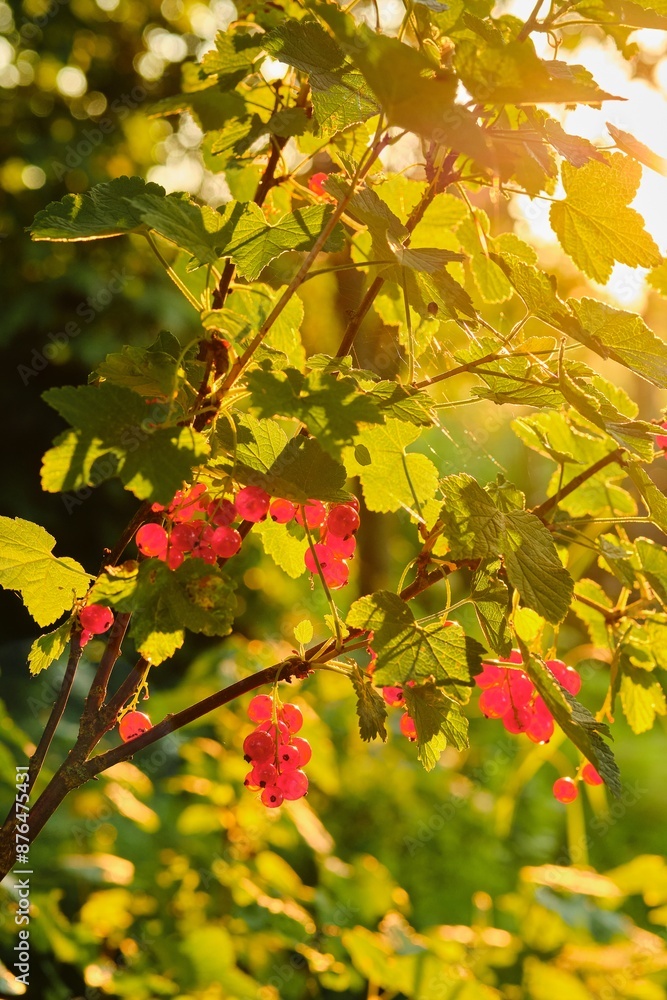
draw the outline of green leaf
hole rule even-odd
[[[254,63],[262,52],[263,46],[258,43],[258,36],[254,33],[219,31],[215,39],[215,47],[204,54],[199,71],[200,77],[215,77],[221,89],[231,88],[250,74]]]
[[[611,737],[608,726],[594,718],[589,711],[560,686],[551,672],[539,658],[530,653],[523,647],[525,669],[563,732],[593,765],[601,776],[614,796],[620,795],[621,789],[619,771],[612,752],[601,736]]]
[[[137,567],[133,564],[103,573],[94,586],[91,596],[93,601],[101,601],[111,605],[121,612],[132,614],[130,633],[139,653],[152,663],[157,664],[169,658],[184,642],[186,629],[208,636],[225,636],[231,631],[236,607],[233,582],[216,566],[212,566],[199,559],[188,559],[177,569],[172,571],[159,559],[146,559]]]
[[[556,281],[554,277],[531,265],[526,263],[513,254],[504,252],[500,255],[492,254],[491,256],[505,272],[530,313],[538,318],[551,325],[568,332],[577,328],[577,323],[572,317],[567,305],[560,300],[557,294]]]
[[[153,183],[147,183],[137,177],[121,177],[95,186],[86,194],[68,194],[58,202],[53,202],[37,214],[30,231],[33,240],[66,241],[80,241],[115,236],[144,228],[140,212],[133,204],[133,199],[143,194],[148,194],[165,197],[164,189]]]
[[[641,537],[636,539],[635,546],[640,566],[640,570],[652,589],[659,597],[663,604],[667,605],[667,548],[659,545],[651,539]]]
[[[28,657],[28,664],[31,675],[36,675],[60,658],[67,647],[72,627],[72,620],[68,619],[52,632],[44,634],[33,642]]]
[[[543,61],[537,56],[531,38],[519,40],[507,36],[507,31],[498,31],[492,36],[488,33],[485,39],[464,37],[457,40],[454,58],[454,66],[468,92],[483,104],[502,104],[521,105],[543,103],[582,103],[597,104],[604,100],[617,99],[599,88],[590,74],[582,66],[565,64],[556,60]]]
[[[616,145],[621,151],[627,154],[640,163],[667,177],[667,160],[657,154],[630,134],[607,122],[606,126]],[[667,12],[667,4],[664,11]]]
[[[312,498],[330,502],[342,502],[350,499],[350,494],[344,490],[346,475],[344,467],[322,449],[316,440],[299,435],[288,441],[284,432],[275,420],[259,420],[251,415],[238,416],[235,439],[231,434],[229,425],[222,421],[218,423],[217,440],[229,457],[221,456],[216,459],[217,464],[227,465],[234,477],[241,482],[260,486],[272,495],[302,503]]]
[[[370,510],[384,512],[406,509],[414,516],[421,518],[421,507],[434,496],[437,486],[438,475],[436,467],[425,455],[406,452],[407,447],[419,438],[419,428],[390,418],[384,426],[366,428],[358,436],[355,447],[345,449],[344,456],[345,465],[349,476],[358,475],[361,481],[366,504]]]
[[[294,636],[297,642],[301,645],[306,645],[313,639],[314,629],[311,621],[307,619],[304,619],[296,625],[294,632]]]
[[[356,664],[350,677],[357,697],[356,710],[359,721],[359,727],[361,739],[366,742],[379,738],[384,742],[388,739],[385,724],[387,716],[387,707],[383,697],[374,687],[369,677],[362,672]]]
[[[39,625],[43,627],[52,623],[66,611],[70,611],[76,600],[84,596],[91,578],[77,562],[69,557],[57,558],[52,552],[56,539],[42,527],[23,519],[0,516],[0,587],[19,592],[28,611]]]
[[[331,28],[344,51],[362,74],[381,106],[390,124],[399,126],[442,145],[452,147],[493,169],[499,162],[493,139],[477,123],[474,115],[462,106],[455,104],[456,80],[453,74],[436,76],[432,65],[422,53],[396,39],[375,33],[365,25],[356,25],[354,19],[331,4],[313,2],[309,5]]]
[[[418,757],[427,772],[435,767],[442,752],[448,744],[454,745],[458,751],[469,747],[468,730],[468,721],[455,701],[445,696],[435,684],[428,682],[412,686],[407,686],[403,689],[408,713],[415,723],[417,737]]]
[[[421,625],[415,620],[411,610],[395,593],[381,591],[357,600],[350,609],[346,622],[349,627],[374,631],[373,648],[377,652],[376,669],[373,676],[374,683],[382,686],[391,685],[404,686],[409,679],[414,681],[434,679],[437,685],[445,687],[463,703],[469,699],[473,684],[472,675],[479,671],[484,650],[480,644],[466,635],[458,623],[442,624],[438,622]]]
[[[221,252],[219,256],[230,257],[235,263],[240,274],[250,281],[255,280],[266,266],[286,251],[306,251],[311,249],[333,212],[332,205],[313,205],[285,215],[275,224],[268,223],[261,208],[253,203],[242,205],[235,204],[227,214],[225,228],[221,234],[225,241],[217,240]],[[328,239],[323,249],[328,252],[340,251],[344,245],[342,226],[337,226]]]
[[[351,444],[362,423],[382,423],[383,419],[378,405],[371,395],[360,392],[354,379],[315,371],[305,376],[293,368],[280,372],[258,369],[247,374],[247,384],[251,394],[250,406],[259,417],[269,419],[277,415],[296,418],[303,423],[324,449],[336,458],[340,457],[343,446]]]
[[[48,390],[42,398],[77,429],[57,438],[55,446],[45,454],[42,472],[42,487],[50,492],[78,489],[88,485],[96,485],[117,474],[127,489],[140,499],[167,504],[183,483],[191,478],[193,468],[209,453],[209,446],[202,434],[190,427],[161,426],[170,409],[164,403],[149,403],[132,390],[105,382],[98,386],[63,387]]]
[[[484,301],[488,303],[497,303],[504,302],[512,296],[512,286],[504,272],[496,262],[490,257],[481,252],[476,252],[471,259],[471,269],[475,282]]]
[[[580,300],[569,300],[568,304],[579,322],[579,331],[572,334],[581,342],[604,358],[610,358],[634,372],[647,381],[662,388],[667,388],[667,344],[653,332],[639,315],[621,310],[594,299],[584,298]]]
[[[649,730],[653,727],[657,715],[663,716],[667,714],[667,702],[660,680],[654,675],[640,668],[633,667],[626,657],[621,657],[621,676],[619,693],[624,714],[634,734],[640,734]]]
[[[627,205],[635,198],[641,177],[641,166],[617,152],[606,157],[606,164],[593,161],[578,169],[566,162],[562,164],[562,178],[566,196],[565,200],[553,203],[550,210],[550,220],[563,249],[586,275],[603,284],[608,281],[615,261],[631,266],[651,267],[660,263],[662,258],[653,239],[645,230],[642,217]]]
[[[667,498],[662,491],[658,488],[645,470],[637,462],[628,463],[627,470],[628,474],[635,484],[646,506],[651,520],[667,535]]]
[[[261,539],[264,550],[287,575],[294,579],[304,574],[306,570],[304,559],[305,554],[309,547],[307,537],[304,530],[292,522],[286,525],[275,523],[270,517],[256,525],[253,533],[258,534]]]
[[[147,350],[129,345],[124,345],[120,353],[109,354],[97,367],[96,374],[109,383],[127,388],[145,397],[167,399],[171,398],[175,390],[178,372],[177,360],[172,355],[151,348]]]
[[[447,477],[440,482],[445,501],[441,514],[452,558],[457,559],[491,558],[502,556],[510,584],[518,591],[524,604],[534,610],[552,624],[558,624],[563,620],[569,608],[573,590],[573,581],[560,560],[551,534],[537,517],[524,510],[502,511],[472,477],[463,474]]]
[[[610,648],[611,643],[609,629],[604,614],[582,601],[574,600],[571,611],[584,623],[594,645],[602,649]],[[603,589],[597,582],[589,579],[582,579],[575,582],[575,596],[581,596],[593,601],[602,607],[611,610],[613,605]]]
[[[500,564],[495,560],[479,569],[473,576],[470,594],[481,630],[490,648],[499,656],[507,656],[512,648],[512,638],[508,623],[508,615],[510,606],[508,589],[504,583],[492,574],[496,572]]]

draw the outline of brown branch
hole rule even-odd
[[[79,633],[74,633],[71,638],[70,653],[60,689],[41,738],[36,749],[30,759],[28,777],[29,784],[32,788],[40,772],[52,741],[67,704],[82,653]]]
[[[82,716],[82,721],[96,718],[104,701],[111,673],[120,655],[121,648],[131,617],[131,613],[120,613],[116,615],[108,641],[87,696]]]
[[[617,448],[600,459],[587,469],[578,474],[555,494],[544,502],[530,511],[542,520],[565,498],[576,490],[585,482],[605,467],[616,462],[622,463],[623,455],[623,449]]]

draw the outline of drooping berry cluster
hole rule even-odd
[[[227,499],[210,499],[203,484],[197,484],[188,490],[179,490],[170,505],[166,508],[158,504],[152,504],[152,511],[164,514],[165,526],[152,522],[143,525],[136,534],[137,546],[143,555],[156,558],[166,562],[170,569],[177,569],[187,556],[201,559],[213,565],[219,558],[228,558],[238,553],[242,543],[241,535],[232,525],[238,514],[243,516],[234,503]]]
[[[558,778],[554,783],[553,788],[554,797],[559,801],[565,804],[573,802],[578,796],[577,780],[583,780],[586,785],[593,786],[598,786],[603,784],[603,779],[593,765],[588,761],[581,769],[576,779],[565,777]]]
[[[525,733],[534,743],[547,743],[554,732],[554,719],[548,707],[525,672],[512,668],[506,668],[490,663],[484,663],[482,672],[475,677],[476,684],[482,689],[479,700],[479,708],[487,718],[500,718],[508,732],[515,734]],[[575,696],[581,688],[581,678],[575,670],[559,660],[550,660],[545,663],[562,686]],[[518,665],[522,663],[521,652],[514,650],[502,661]]]
[[[356,548],[356,540],[354,536],[360,525],[357,499],[346,503],[333,505],[328,508],[320,501],[312,500],[307,504],[296,509],[294,517],[297,522],[303,526],[307,526],[317,539],[304,555],[304,563],[309,572],[315,575],[318,571],[318,563],[324,579],[330,589],[341,589],[349,580],[349,569],[348,560],[353,556]],[[275,501],[271,506],[272,517],[276,503],[284,504],[286,501]]]
[[[219,559],[227,559],[237,554],[242,544],[242,535],[233,525],[236,518],[256,524],[269,516],[277,523],[286,524],[293,520],[312,531],[318,531],[318,542],[304,554],[305,565],[311,573],[317,573],[317,561],[329,588],[336,589],[346,585],[349,575],[347,560],[353,556],[356,546],[354,535],[359,526],[358,502],[354,500],[347,503],[327,506],[317,499],[301,506],[282,498],[273,498],[258,486],[245,486],[232,498],[210,498],[203,484],[197,484],[187,490],[178,491],[168,507],[153,503],[152,511],[164,515],[164,525],[153,522],[145,524],[137,531],[136,540],[139,551],[144,555],[165,561],[170,569],[177,569],[187,557],[200,558],[212,565]]]
[[[106,606],[95,604],[90,604],[82,609],[79,613],[79,621],[81,628],[79,643],[82,648],[88,643],[92,636],[105,633],[111,626],[114,620],[113,612]]]
[[[244,785],[253,790],[261,790],[261,800],[266,807],[275,808],[281,805],[284,800],[296,800],[306,795],[308,790],[308,777],[302,769],[311,759],[312,753],[310,745],[306,739],[295,735],[301,728],[304,721],[299,707],[290,703],[274,707],[273,699],[269,695],[264,694],[253,697],[247,712],[250,720],[258,725],[246,738],[243,745],[245,760],[253,766],[245,779]]]

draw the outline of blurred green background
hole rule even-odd
[[[342,678],[323,673],[293,693],[306,712],[305,734],[314,746],[309,797],[272,814],[243,789],[244,705],[222,710],[72,795],[33,847],[31,996],[50,1000],[177,997],[216,998],[397,997],[432,1000],[628,998],[658,1000],[667,996],[667,865],[665,861],[664,720],[650,733],[634,737],[620,718],[613,729],[626,792],[618,803],[608,803],[602,789],[589,790],[567,811],[550,796],[553,779],[577,765],[572,748],[554,740],[544,748],[511,737],[472,708],[472,748],[465,754],[447,751],[432,774],[423,773],[394,716],[388,746],[365,746],[357,736],[352,694]],[[51,385],[83,382],[101,357],[125,343],[148,345],[162,328],[184,336],[195,317],[134,239],[69,245],[31,243],[24,230],[46,203],[111,177],[134,173],[192,191],[216,204],[225,197],[224,178],[201,170],[198,131],[188,119],[149,119],[151,103],[179,90],[180,62],[201,53],[232,18],[250,15],[254,4],[181,0],[27,0],[0,6],[0,316],[3,362],[2,513],[38,521],[58,538],[57,553],[71,555],[93,570],[134,509],[134,500],[115,483],[105,483],[74,510],[39,489],[40,457],[62,425],[39,397]],[[251,544],[242,556],[243,587],[237,635],[214,648],[198,639],[151,678],[150,714],[157,720],[286,653],[296,624],[308,617],[322,639],[325,602],[304,580],[290,581]],[[0,593],[0,788],[3,806],[11,801],[15,763],[38,737],[62,675],[63,663],[30,680],[24,660],[35,629],[18,602]],[[552,468],[522,448],[508,425],[518,411],[483,403],[451,412],[427,445],[444,473],[463,469],[485,480],[501,472],[533,498],[542,493]],[[340,600],[345,607],[361,592],[396,583],[417,545],[416,532],[404,519],[365,514],[353,581]],[[336,349],[346,312],[357,300],[360,279],[328,277],[304,286],[307,349]],[[0,891],[0,996],[22,995],[12,976],[15,893],[10,879]],[[375,316],[364,327],[359,360],[370,367],[395,358],[394,333]],[[92,642],[53,751],[56,761],[70,743],[99,646]],[[561,636],[572,664],[591,654],[586,637],[572,625]],[[604,697],[606,676],[585,675],[583,701],[595,711]],[[656,394],[632,384],[626,383],[650,418],[661,404]],[[578,279],[562,259],[553,262],[566,289]],[[656,329],[666,314],[655,295],[646,306]],[[421,613],[438,610],[437,597],[422,600]],[[289,272],[289,259],[282,258],[271,280]],[[592,872],[561,870],[571,862]]]

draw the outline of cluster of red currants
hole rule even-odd
[[[102,634],[108,631],[114,620],[113,612],[106,606],[95,604],[91,604],[81,609],[79,613],[79,621],[81,628],[79,642],[82,649],[94,635]]]
[[[501,667],[490,663],[484,663],[482,672],[475,677],[476,684],[482,689],[479,699],[479,708],[487,718],[500,718],[507,731],[514,734],[525,733],[534,743],[547,743],[554,732],[554,719],[548,707],[525,672],[521,670]],[[580,691],[581,678],[575,670],[559,660],[550,660],[545,663],[562,686],[574,696]],[[518,665],[522,663],[521,652],[513,649],[509,656],[501,659],[506,662]]]
[[[218,558],[228,558],[236,554],[241,548],[242,536],[232,525],[237,516],[244,516],[242,510],[236,504],[225,498],[211,500],[203,484],[197,484],[188,490],[178,490],[167,509],[158,503],[151,506],[154,512],[163,514],[167,526],[153,522],[142,525],[136,533],[137,546],[143,555],[156,558],[166,562],[170,569],[178,569],[187,555],[214,564]],[[242,498],[243,489],[236,499]]]
[[[268,515],[277,523],[286,524],[293,520],[311,530],[317,530],[319,541],[305,553],[305,564],[311,573],[317,572],[317,562],[329,587],[337,589],[347,584],[349,569],[346,560],[352,557],[356,547],[355,533],[360,525],[357,500],[328,506],[318,500],[312,500],[302,506],[285,499],[273,498],[260,487],[247,486],[238,491],[233,500],[225,498],[210,499],[203,484],[198,484],[187,490],[178,491],[168,508],[158,504],[151,505],[153,512],[163,514],[165,525],[152,522],[140,527],[136,535],[137,546],[143,555],[165,561],[171,570],[178,568],[187,556],[215,564],[218,558],[227,559],[237,554],[242,544],[242,535],[232,524],[237,518],[252,523],[263,521]]]
[[[312,500],[302,507],[295,508],[293,516],[298,523],[312,531],[317,531],[317,541],[305,553],[304,562],[307,569],[314,574],[318,572],[318,563],[324,579],[330,589],[339,589],[347,584],[349,577],[348,561],[353,555],[356,548],[356,540],[354,536],[360,525],[358,502],[355,498],[350,502],[331,505],[328,509],[322,501]],[[278,504],[284,505],[289,501],[275,501],[271,506],[271,515],[274,516],[274,507]]]
[[[308,777],[302,769],[311,759],[312,753],[310,745],[306,739],[294,735],[302,728],[303,718],[300,709],[294,704],[285,704],[275,710],[273,700],[268,694],[254,696],[248,708],[248,716],[257,726],[246,738],[243,745],[245,760],[253,766],[245,780],[244,785],[253,790],[261,790],[261,801],[267,807],[276,808],[286,800],[296,800],[306,795],[308,790]]]
[[[559,778],[554,782],[553,789],[553,793],[556,799],[564,804],[568,804],[574,801],[578,795],[578,789],[576,781],[580,778],[586,784],[590,786],[598,786],[603,784],[603,779],[593,765],[588,761],[581,769],[577,779],[566,777]]]

